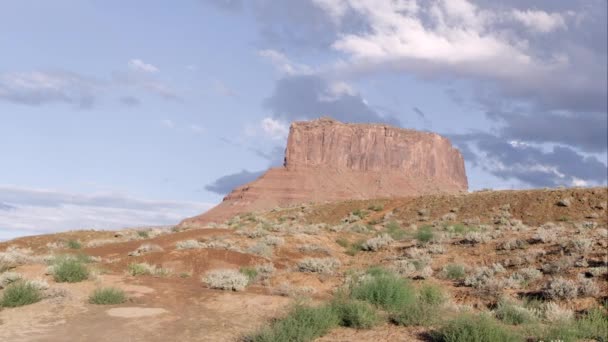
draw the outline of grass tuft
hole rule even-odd
[[[393,311],[410,304],[415,301],[415,294],[413,289],[408,282],[389,272],[381,269],[375,269],[368,272],[369,278],[363,279],[360,283],[352,285],[351,292],[351,297],[355,299],[366,301],[389,311]]]
[[[66,282],[71,283],[80,282],[86,280],[89,276],[89,272],[86,266],[80,261],[76,259],[69,258],[65,258],[57,261],[53,266],[53,277],[56,282]]]
[[[520,341],[523,339],[515,333],[501,325],[492,318],[482,314],[483,315],[462,315],[449,322],[435,333],[433,337],[433,341],[442,342],[511,342]]]
[[[19,282],[13,283],[6,287],[0,300],[0,307],[17,307],[35,303],[42,299],[42,295],[40,289],[33,284],[23,281],[17,281]]]
[[[75,240],[69,240],[67,243],[68,248],[73,249],[80,249],[82,248],[82,244],[79,241]]]
[[[108,305],[119,304],[125,302],[126,298],[124,291],[120,289],[111,287],[104,288],[98,288],[90,295],[89,299],[89,303],[93,304],[104,305]]]
[[[298,305],[285,317],[276,321],[270,326],[262,330],[257,334],[246,339],[253,342],[283,342],[287,341],[294,342],[300,342],[311,341],[319,337],[324,335],[340,323],[340,318],[337,312],[330,306],[310,307]]]

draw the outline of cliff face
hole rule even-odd
[[[233,190],[221,203],[204,214],[184,221],[181,225],[203,225],[210,222],[221,222],[239,213],[260,210],[306,202],[312,202],[409,196],[436,193],[453,193],[467,190],[468,185],[462,156],[447,139],[437,134],[397,128],[378,124],[346,124],[325,118],[307,122],[296,122],[291,125],[285,156],[285,167],[271,169],[255,181]]]

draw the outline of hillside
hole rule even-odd
[[[338,297],[340,287],[352,298],[359,287],[385,277],[397,277],[416,298],[437,298],[413,318],[393,308],[360,297],[364,306],[378,316],[374,323],[357,328],[330,325],[316,341],[430,341],[449,319],[487,311],[500,329],[534,340],[549,336],[559,327],[581,325],[588,311],[608,301],[608,255],[607,188],[576,188],[442,194],[385,199],[351,200],[316,205],[308,204],[238,215],[220,224],[198,228],[155,229],[115,231],[78,231],[30,237],[0,243],[0,304],[11,286],[29,281],[40,291],[41,299],[31,304],[15,307],[5,305],[0,312],[0,341],[235,341],[251,336],[277,318],[284,317],[296,302],[319,307]],[[112,286],[125,292],[126,301],[112,305],[90,304],[89,297],[95,289]],[[65,283],[59,269],[68,259],[89,271],[85,280]],[[607,333],[596,325],[596,336]],[[606,323],[606,315],[593,322]],[[522,319],[515,324],[504,317]],[[579,330],[573,338],[583,338]]]

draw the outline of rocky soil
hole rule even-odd
[[[14,284],[32,283],[40,291],[41,299],[31,304],[16,307],[4,306],[0,312],[0,341],[239,341],[281,318],[297,303],[314,306],[326,303],[337,296],[336,291],[363,277],[368,269],[379,267],[407,282],[415,289],[431,285],[441,290],[444,299],[438,309],[440,320],[414,325],[396,324],[389,312],[376,308],[383,319],[367,329],[336,327],[323,334],[317,341],[426,341],[449,319],[467,314],[486,313],[503,326],[533,340],[559,322],[573,321],[595,307],[604,310],[608,296],[608,233],[607,210],[608,188],[517,191],[486,191],[467,194],[435,195],[394,199],[355,200],[316,205],[302,205],[234,216],[223,223],[196,229],[132,229],[121,231],[80,231],[22,238],[0,243],[0,301]],[[95,290],[108,287],[121,289],[127,301],[112,305],[90,304],[90,297]],[[81,281],[63,282],[58,277],[61,260],[74,260],[87,270],[88,276]],[[529,322],[516,325],[499,320],[505,303],[509,303],[509,308],[527,317]]]

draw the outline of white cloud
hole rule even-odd
[[[11,210],[4,211],[0,217],[0,239],[10,238],[22,235],[46,233],[76,229],[117,229],[125,227],[175,224],[187,217],[201,213],[210,208],[214,204],[182,201],[160,201],[140,199],[113,193],[101,193],[90,195],[77,194],[43,189],[24,188],[12,186],[0,186],[0,201],[11,206]]]
[[[47,103],[60,102],[68,103],[83,107],[88,107],[92,105],[98,92],[103,85],[102,82],[74,73],[65,71],[31,71],[29,72],[17,72],[0,74],[0,100],[4,99],[11,102],[30,105],[39,105]]]
[[[261,121],[260,125],[264,134],[272,139],[278,140],[286,138],[289,132],[289,128],[287,124],[278,120],[268,117],[266,117]]]
[[[282,73],[289,75],[302,74],[308,74],[312,72],[312,70],[309,66],[302,64],[295,63],[293,62],[283,54],[275,50],[269,49],[258,51],[258,53],[260,56],[267,59],[274,65],[276,69]]]
[[[156,66],[144,62],[140,59],[132,59],[128,62],[129,68],[130,68],[135,71],[143,72],[148,73],[154,73],[159,71],[159,70]]]
[[[567,28],[565,19],[560,13],[550,13],[538,10],[524,10],[526,11],[515,10],[511,11],[512,18],[523,24],[527,28],[532,31],[543,33],[546,33],[554,31],[558,29],[565,29]]]

